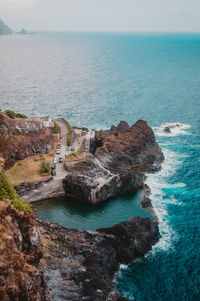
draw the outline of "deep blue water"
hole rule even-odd
[[[131,124],[140,118],[147,120],[150,126],[154,128],[157,140],[165,153],[165,160],[161,172],[148,176],[147,181],[152,190],[152,202],[160,221],[161,240],[147,256],[144,260],[137,261],[133,266],[128,267],[122,266],[120,271],[115,280],[118,288],[123,294],[132,300],[143,301],[159,301],[200,300],[200,244],[199,240],[200,202],[200,154],[200,34],[77,34],[56,33],[44,35],[0,37],[0,106],[2,110],[8,108],[35,116],[50,114],[52,116],[64,116],[74,125],[87,126],[91,128],[105,128],[124,119]],[[182,123],[169,135],[163,135],[163,125],[176,122]],[[88,209],[91,220],[95,222],[92,210]],[[120,216],[113,204],[109,207]],[[125,212],[121,212],[122,220]],[[102,223],[98,221],[98,227]]]

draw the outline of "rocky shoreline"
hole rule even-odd
[[[68,175],[64,178],[63,182],[66,195],[85,202],[96,203],[108,200],[121,194],[130,193],[145,188],[144,179],[146,172],[153,172],[159,169],[164,157],[160,148],[156,142],[154,134],[152,130],[145,121],[139,120],[130,128],[126,122],[120,122],[117,127],[112,126],[109,131],[100,131],[96,133],[93,148],[93,154],[86,155],[86,158],[77,162],[66,162],[65,165],[66,170],[69,171]]]
[[[80,231],[65,228],[53,223],[48,224],[41,221],[36,221],[39,227],[43,236],[47,240],[45,251],[46,256],[43,258],[44,268],[44,273],[51,300],[55,301],[60,300],[117,301],[127,300],[120,295],[113,282],[114,275],[118,270],[120,264],[132,264],[136,258],[143,258],[146,253],[151,250],[153,245],[157,243],[160,237],[157,223],[152,222],[150,219],[144,219],[140,217],[133,217],[126,221],[109,228],[98,229],[96,232]]]
[[[2,262],[0,266],[0,300],[55,301],[79,301],[83,300],[94,301],[123,301],[128,300],[121,296],[113,283],[113,279],[121,264],[131,264],[138,258],[143,258],[148,251],[157,243],[160,237],[157,217],[154,222],[150,218],[133,217],[112,227],[99,229],[94,232],[68,229],[53,223],[47,223],[36,219],[31,212],[20,212],[3,197],[1,201],[0,222],[2,226],[0,230],[1,245],[3,245]],[[122,122],[116,127],[112,126],[109,131],[96,131],[90,146],[91,152],[82,160],[69,163],[65,167],[69,171],[63,181],[63,185],[66,197],[71,196],[84,202],[96,203],[108,200],[121,194],[132,193],[140,189],[144,191],[142,206],[151,210],[154,214],[150,199],[150,189],[144,182],[146,172],[156,172],[164,159],[161,149],[157,144],[152,130],[145,121],[140,120],[130,128],[126,122]],[[32,189],[24,183],[21,188],[23,193]],[[46,191],[49,192],[49,187],[54,181],[45,183]],[[40,183],[36,183],[36,192],[40,193]],[[6,193],[6,198],[16,194],[12,193]],[[13,190],[8,186],[5,191]],[[33,190],[30,195],[35,195]],[[15,259],[20,257],[20,262]]]

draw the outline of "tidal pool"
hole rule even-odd
[[[101,203],[94,205],[76,201],[68,199],[64,197],[53,199],[49,199],[33,203],[33,208],[37,217],[38,218],[48,222],[54,222],[68,228],[74,228],[80,230],[89,230],[94,231],[99,228],[112,226],[120,222],[128,220],[132,216],[140,216],[145,218],[148,217],[153,219],[150,211],[141,207],[141,201],[144,193],[140,191],[131,196],[119,197],[115,199],[108,202]]]

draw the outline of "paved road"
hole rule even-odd
[[[65,155],[67,152],[67,148],[66,144],[67,140],[67,127],[64,123],[60,121],[56,121],[60,127],[61,129],[61,141],[58,142],[61,143],[61,154],[57,155],[55,154],[54,158],[56,157],[58,162],[56,168],[56,176],[53,177],[56,179],[63,179],[65,177],[66,173],[63,168],[63,163],[59,163],[59,157],[63,157],[62,158],[64,162],[65,156]]]
[[[66,175],[67,173],[63,168],[63,164],[61,163],[57,163],[56,170],[56,176],[54,176],[52,180],[48,182],[43,184],[39,187],[36,189],[31,191],[27,194],[24,196],[22,196],[22,199],[32,202],[36,201],[53,197],[64,196],[65,192],[63,186],[63,179]],[[67,127],[62,122],[58,121],[57,122],[61,129],[61,141],[58,142],[61,143],[61,154],[59,155],[55,155],[56,158],[62,157],[64,162],[64,160],[66,152],[66,145],[67,131]]]

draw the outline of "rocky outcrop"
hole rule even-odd
[[[44,154],[50,152],[54,142],[53,137],[52,131],[49,129],[44,127],[42,122],[30,119],[20,119],[18,118],[12,119],[8,117],[4,114],[0,112],[0,157],[4,159],[4,163],[6,169],[12,166],[16,160],[21,160],[28,156],[34,155],[38,153]]]
[[[133,263],[135,259],[143,257],[152,247],[156,243],[160,237],[157,224],[148,218],[144,219],[140,217],[133,217],[126,221],[109,228],[104,228],[100,229],[95,232],[81,231],[65,228],[53,223],[46,223],[42,221],[36,220],[31,210],[29,203],[21,200],[3,173],[0,173],[0,286],[0,300],[5,301],[68,301],[80,301],[84,300],[93,301],[126,301],[117,290],[113,282],[114,275],[118,270],[120,264],[129,264]]]
[[[95,153],[88,155],[85,159],[78,162],[68,163],[66,169],[71,171],[64,180],[64,187],[67,195],[71,197],[71,196],[83,201],[95,203],[106,200],[117,195],[132,192],[136,190],[144,188],[144,183],[143,181],[145,172],[156,171],[159,167],[164,158],[161,150],[156,142],[154,134],[152,130],[145,121],[139,120],[136,124],[129,128],[126,122],[122,122],[116,127],[112,127],[110,131],[102,131],[96,132],[95,145],[96,143]]]
[[[18,301],[46,301],[50,300],[44,279],[44,275],[39,262],[43,254],[42,243],[40,234],[36,226],[33,214],[25,211],[20,212],[11,205],[9,201],[5,200],[0,200],[0,277],[0,300],[5,301],[9,301],[13,300]]]
[[[38,225],[41,230],[44,242],[46,240],[43,262],[50,297],[52,301],[69,300],[80,301],[78,300],[99,301],[125,301],[116,289],[112,281],[115,274],[118,270],[120,264],[130,264],[137,258],[143,258],[145,255],[159,239],[159,234],[157,224],[153,223],[150,219],[143,219],[139,217],[129,218],[129,221],[118,224],[110,228],[100,229],[95,232],[79,231],[62,227],[52,223],[48,224],[38,220]]]
[[[21,184],[14,186],[14,188],[17,192],[19,196],[23,196],[30,192],[31,191],[40,187],[41,187],[42,184],[47,183],[53,179],[53,177],[48,177],[47,179],[41,180],[34,182],[30,182],[26,181],[21,183]]]
[[[113,282],[114,275],[118,270],[120,264],[128,264],[133,263],[135,259],[143,257],[159,239],[159,234],[157,224],[148,219],[143,219],[139,217],[130,218],[129,221],[118,224],[110,228],[100,229],[95,232],[81,231],[71,229],[67,229],[56,224],[43,222],[35,219],[32,213],[24,211],[19,211],[11,205],[9,201],[5,200],[0,200],[0,274],[0,300],[5,301],[10,301],[14,300],[19,301],[68,301],[79,301],[83,300],[94,301],[123,301],[127,300],[120,295]]]

